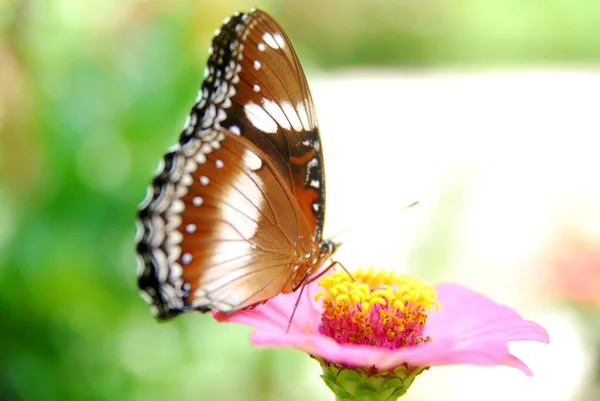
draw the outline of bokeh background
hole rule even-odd
[[[155,323],[135,287],[134,214],[160,156],[175,140],[200,83],[213,30],[232,12],[258,6],[274,15],[290,35],[309,77],[321,122],[328,179],[328,233],[345,241],[337,258],[349,267],[375,265],[413,273],[432,282],[448,280],[468,285],[518,309],[525,317],[541,322],[549,331],[552,345],[518,344],[513,350],[533,368],[534,379],[507,368],[446,367],[431,369],[418,379],[406,400],[598,400],[600,375],[600,145],[600,2],[593,0],[354,0],[214,1],[0,0],[0,400],[331,400],[315,361],[294,350],[253,349],[247,342],[248,328],[216,323],[208,316],[193,313],[166,324]]]

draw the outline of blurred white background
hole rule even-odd
[[[368,266],[385,267],[415,274],[432,281],[458,281],[520,311],[522,315],[547,327],[552,344],[517,344],[513,350],[535,371],[533,379],[507,368],[448,367],[431,369],[418,378],[407,400],[574,400],[591,379],[596,350],[574,312],[555,301],[557,296],[548,285],[557,246],[565,230],[574,230],[598,244],[600,237],[600,118],[600,74],[594,71],[578,70],[435,71],[431,72],[363,70],[325,76],[311,83],[322,129],[327,173],[327,234],[343,233],[339,237],[344,243],[335,257],[348,267]],[[406,210],[415,200],[421,203]]]

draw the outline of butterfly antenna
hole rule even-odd
[[[342,234],[355,230],[359,227],[362,226],[367,226],[372,223],[370,222],[362,221],[364,222],[359,222],[358,224],[351,227],[344,228],[339,231],[331,236],[330,239],[331,241]],[[402,209],[406,210],[414,207],[420,204],[420,201],[417,200],[409,204]]]
[[[405,209],[409,209],[415,206],[419,205],[420,201],[417,200],[417,201],[412,202],[412,203],[405,207]]]
[[[355,227],[348,227],[346,228],[345,228],[332,235],[330,238],[330,240],[332,240],[339,236],[341,236],[340,235],[355,229]]]

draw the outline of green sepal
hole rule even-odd
[[[412,367],[405,364],[388,371],[380,371],[376,369],[368,368],[350,368],[337,364],[329,363],[317,357],[312,357],[319,361],[323,369],[322,379],[335,395],[337,401],[394,401],[405,394],[417,376],[430,367]]]

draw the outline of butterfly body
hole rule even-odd
[[[230,312],[261,303],[279,294],[295,291],[317,272],[323,269],[337,246],[322,238],[325,202],[325,183],[323,157],[314,107],[303,71],[289,40],[279,25],[263,11],[254,10],[228,19],[216,33],[208,60],[206,76],[178,143],[165,155],[138,213],[138,233],[137,252],[141,262],[138,283],[141,292],[158,318],[167,319],[185,311],[214,309]]]

